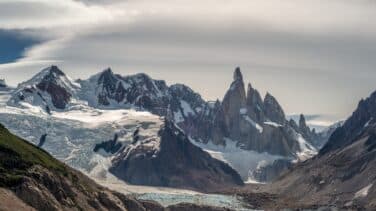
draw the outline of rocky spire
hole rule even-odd
[[[254,119],[258,121],[262,121],[264,116],[263,113],[263,102],[261,97],[258,91],[252,87],[252,86],[249,82],[247,90],[247,94],[246,103],[248,112],[252,119]]]
[[[262,106],[263,102],[261,97],[257,89],[252,88],[252,86],[249,82],[247,92],[247,105],[255,105]]]
[[[289,121],[289,125],[296,131],[299,131],[299,127],[295,121],[294,119],[290,119]]]
[[[285,116],[284,112],[282,108],[278,102],[271,94],[267,93],[264,99],[264,110],[266,117],[267,118],[272,121],[283,125],[285,122]]]
[[[300,116],[299,123],[299,127],[302,128],[307,128],[305,117],[302,113]]]
[[[306,139],[310,141],[313,140],[312,136],[315,135],[313,132],[311,132],[310,128],[307,126],[305,117],[302,113],[300,116],[299,123],[299,131],[303,136]]]
[[[224,113],[226,125],[230,128],[234,128],[238,127],[239,119],[240,109],[245,107],[246,101],[246,97],[243,79],[242,74],[239,67],[237,67],[234,72],[233,77],[234,80],[231,85],[230,88],[225,95],[225,96],[222,103],[222,108]]]
[[[241,72],[240,67],[237,67],[234,72],[233,76],[233,80],[236,81],[243,81],[243,77]]]

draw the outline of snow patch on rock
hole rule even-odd
[[[210,142],[206,144],[198,142],[192,139],[191,140],[192,143],[200,147],[206,151],[213,157],[217,159],[221,160],[227,163],[238,172],[244,181],[252,180],[251,173],[262,163],[266,162],[270,163],[276,160],[283,158],[282,156],[272,155],[268,153],[261,153],[254,151],[244,150],[240,148],[236,144],[236,142],[230,139],[226,139],[226,146],[219,145],[215,145]]]
[[[369,184],[369,185],[361,189],[357,192],[355,194],[354,198],[359,198],[366,197],[368,194],[370,189],[373,185],[374,184]]]
[[[245,115],[243,116],[245,120],[249,123],[255,128],[260,132],[258,133],[262,133],[263,131],[263,127],[261,126],[253,120],[247,115]]]
[[[268,121],[263,123],[265,124],[263,125],[267,125],[275,127],[284,127],[282,125],[275,122]]]

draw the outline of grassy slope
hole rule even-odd
[[[69,176],[69,174],[66,166],[51,156],[45,151],[10,133],[7,129],[0,125],[0,187],[10,187],[18,184],[29,168],[35,165],[39,165],[59,173],[65,176]]]

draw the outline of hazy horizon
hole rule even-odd
[[[20,0],[15,1],[1,0],[0,5],[0,39],[2,45],[0,52],[0,78],[4,78],[12,85],[28,79],[34,74],[49,65],[56,64],[67,74],[73,78],[86,78],[108,67],[112,68],[115,73],[125,75],[143,72],[155,78],[165,80],[168,84],[184,83],[200,94],[207,100],[221,99],[230,85],[235,67],[240,66],[244,76],[245,84],[249,82],[263,94],[270,92],[280,103],[287,114],[322,114],[332,121],[347,118],[356,107],[360,99],[366,97],[375,90],[376,67],[376,31],[371,20],[376,18],[375,3],[366,0],[356,1],[333,0],[329,2],[320,0],[256,1],[235,0],[223,1],[208,0],[204,1],[150,1],[146,0],[108,1],[36,0],[32,1]]]

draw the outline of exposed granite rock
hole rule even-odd
[[[282,108],[279,104],[278,102],[271,94],[267,93],[264,99],[264,112],[268,119],[279,124],[284,125],[286,121],[284,112]]]
[[[337,129],[343,125],[345,121],[340,121],[336,122],[331,125],[324,130],[317,133],[316,134],[317,139],[316,139],[312,142],[314,146],[316,146],[317,149],[321,149],[328,141],[331,136]]]
[[[78,88],[58,67],[54,65],[44,69],[29,80],[20,84],[15,91],[12,97],[7,104],[16,105],[20,102],[27,102],[33,105],[40,106],[45,110],[58,109],[65,109],[72,99],[76,89]]]
[[[235,71],[233,77],[233,81],[222,102],[222,108],[224,116],[225,123],[230,132],[231,137],[235,139],[241,138],[238,136],[240,133],[239,126],[241,109],[245,109],[246,99],[244,84],[242,75],[239,66]]]
[[[114,74],[110,68],[106,69],[106,71],[105,69],[99,77],[97,82],[98,84],[97,93],[98,91],[98,103],[102,105],[110,105],[110,99],[114,100],[118,102],[122,101],[125,95],[125,90],[121,82],[120,84],[118,78],[119,76],[114,75]]]
[[[70,100],[72,96],[72,95],[69,91],[64,88],[66,87],[62,87],[59,82],[60,78],[58,77],[62,76],[66,76],[65,75],[57,66],[51,66],[48,75],[47,73],[44,77],[36,86],[39,90],[47,92],[50,96],[53,104],[56,108],[60,109],[64,109]]]
[[[257,120],[257,122],[262,122],[265,120],[265,116],[263,110],[264,108],[263,101],[257,89],[252,88],[251,84],[250,83],[248,84],[246,106],[248,111],[248,115],[253,119]]]
[[[373,125],[376,121],[376,91],[372,95],[366,99],[362,99],[359,103],[357,109],[353,113],[351,117],[340,127],[332,134],[329,140],[325,146],[320,150],[320,154],[324,154],[331,151],[350,144],[355,141],[361,132],[368,126]]]

